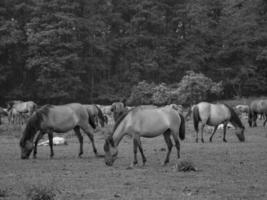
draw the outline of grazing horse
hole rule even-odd
[[[104,116],[101,110],[97,105],[93,104],[92,105],[86,104],[87,105],[83,105],[87,110],[94,118],[96,122],[97,125],[99,120],[101,127],[103,127],[106,125],[104,124],[108,122],[107,121]]]
[[[249,107],[249,111],[248,122],[250,127],[256,127],[257,125],[256,121],[257,119],[258,114],[265,116],[267,115],[267,100],[256,100],[252,101]],[[264,127],[267,121],[267,119],[266,116],[263,125]]]
[[[23,101],[19,100],[12,100],[7,102],[6,101],[7,107],[7,109],[10,110],[13,106],[14,105],[19,103],[23,103]]]
[[[235,106],[236,111],[238,111],[238,113],[244,113],[248,114],[249,112],[249,106],[247,105],[239,105]]]
[[[245,141],[244,130],[245,129],[241,121],[238,116],[232,108],[225,104],[213,104],[205,102],[201,102],[199,103],[193,107],[193,116],[194,126],[196,133],[196,142],[198,142],[198,134],[199,130],[198,125],[200,121],[201,123],[201,140],[204,144],[203,134],[203,130],[205,125],[214,126],[214,129],[212,134],[210,137],[210,142],[212,142],[212,138],[216,131],[219,125],[222,123],[224,124],[223,130],[224,132],[223,137],[223,141],[226,142],[226,129],[228,122],[231,122],[234,126],[234,127],[239,129],[239,131],[236,131],[236,135],[241,142]]]
[[[17,122],[15,123],[21,124],[19,123],[23,124],[23,121],[27,118],[32,115],[32,114],[37,108],[37,104],[32,101],[27,101],[25,102],[17,100],[15,100],[7,102],[9,115],[9,122],[12,123]]]
[[[117,120],[120,116],[121,115],[126,112],[127,112],[128,108],[127,110],[127,107],[125,107],[124,103],[120,102],[114,102],[111,106],[110,110],[113,114],[114,121],[116,122]]]
[[[21,153],[21,159],[28,159],[32,151],[34,148],[33,157],[36,158],[38,142],[46,132],[48,134],[50,150],[50,157],[53,157],[54,154],[53,149],[53,132],[64,133],[72,129],[74,130],[76,135],[78,138],[80,145],[79,158],[83,153],[83,137],[80,131],[81,128],[87,135],[91,141],[95,155],[97,155],[97,150],[94,143],[94,139],[93,134],[95,126],[93,117],[84,107],[84,106],[78,103],[73,103],[69,104],[57,106],[51,105],[46,105],[37,110],[29,119],[23,132],[22,137],[20,141]],[[33,141],[37,131],[40,131],[35,141]]]
[[[106,165],[111,166],[115,160],[118,152],[117,148],[122,138],[126,135],[132,136],[133,140],[133,145],[134,159],[132,165],[137,165],[137,147],[140,152],[142,157],[143,165],[145,165],[146,160],[141,143],[140,137],[145,137],[150,138],[158,136],[163,135],[168,148],[167,154],[164,163],[165,164],[169,163],[169,158],[173,144],[170,137],[171,135],[174,139],[177,151],[177,157],[180,158],[180,145],[178,137],[182,140],[185,138],[185,122],[183,116],[172,109],[168,107],[155,108],[153,107],[147,107],[143,106],[142,108],[137,107],[127,112],[120,116],[115,125],[112,134],[106,138],[104,146],[105,156],[105,161]]]
[[[17,103],[12,106],[13,109],[15,109],[20,113],[27,113],[30,115],[28,116],[32,115],[32,113],[36,110],[37,106],[37,104],[32,101],[27,101],[25,102]]]

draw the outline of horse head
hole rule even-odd
[[[112,166],[117,157],[118,152],[117,148],[114,144],[114,140],[113,140],[112,136],[108,136],[106,140],[105,141],[104,147],[105,157],[105,161],[106,165],[111,166]]]
[[[39,116],[35,113],[28,121],[22,135],[22,137],[20,141],[21,155],[21,159],[28,159],[32,151],[34,146],[33,144],[33,140],[35,135],[38,130],[40,125],[40,121]]]
[[[29,140],[27,140],[23,143],[24,142],[20,142],[21,154],[21,159],[28,159],[33,149],[33,142]]]
[[[240,142],[244,142],[245,140],[245,135],[244,134],[245,128],[243,127],[244,128],[240,128],[240,129],[236,131],[236,135]]]

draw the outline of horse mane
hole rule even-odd
[[[245,128],[244,127],[240,119],[237,114],[234,110],[233,108],[226,104],[224,104],[229,110],[231,114],[230,122],[231,121],[232,121],[238,126],[241,128]]]
[[[129,110],[126,110],[118,117],[116,121],[112,132],[114,133],[114,132],[119,125],[128,114],[131,110],[132,111],[132,109],[128,111]]]
[[[49,105],[45,105],[39,109],[34,113],[32,115],[29,119],[23,132],[22,137],[20,141],[20,146],[25,146],[25,142],[30,139],[33,138],[36,132],[40,127],[40,123],[42,122],[44,116],[47,116],[49,112],[49,109],[53,106]]]
[[[23,132],[22,137],[20,141],[20,146],[24,146],[26,141],[27,140],[33,138],[36,132],[40,127],[40,124],[45,116],[48,116],[49,110],[52,106],[53,105],[44,105],[39,109],[35,111],[29,119]]]
[[[97,105],[93,105],[97,108],[98,112],[98,116],[104,123],[105,121],[105,119],[102,111]]]

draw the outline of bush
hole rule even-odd
[[[37,185],[33,185],[27,188],[26,189],[26,196],[28,200],[54,200],[56,195],[55,190],[52,186],[48,185],[50,186],[38,184]]]
[[[187,104],[191,105],[201,101],[208,100],[208,97],[212,95],[218,96],[222,94],[223,91],[222,82],[218,82],[218,83],[214,82],[203,74],[201,73],[196,73],[192,71],[188,71],[186,74],[179,83],[177,89],[176,89],[171,92],[172,96],[171,98],[176,100],[177,101],[172,103],[183,104]]]

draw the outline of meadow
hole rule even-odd
[[[266,129],[262,127],[262,121],[257,128],[249,128],[244,118],[246,142],[240,143],[235,135],[233,130],[229,129],[227,133],[227,143],[222,143],[222,130],[218,130],[212,143],[208,142],[210,131],[206,129],[204,136],[206,143],[195,143],[195,134],[191,120],[186,123],[186,139],[181,142],[181,159],[177,162],[175,149],[173,148],[169,164],[165,166],[161,165],[166,153],[166,145],[162,137],[150,139],[142,139],[144,152],[148,160],[145,166],[141,166],[141,159],[139,154],[139,165],[134,168],[129,167],[133,157],[132,140],[126,136],[120,144],[118,158],[112,167],[106,167],[103,158],[95,158],[89,140],[84,134],[84,154],[82,158],[78,158],[78,152],[79,146],[78,141],[73,132],[69,132],[64,135],[67,139],[68,145],[54,147],[55,155],[53,159],[49,158],[49,146],[40,146],[38,150],[37,159],[21,160],[20,155],[19,140],[23,127],[10,127],[5,124],[0,126],[0,199],[30,199],[30,192],[37,188],[46,193],[50,193],[54,195],[51,199],[73,200],[88,199],[127,199],[132,200],[151,199],[173,199],[198,200],[251,199],[267,199],[267,193],[267,147],[267,134]],[[182,161],[190,161],[195,167],[197,171],[182,172],[177,170],[177,164]],[[99,131],[94,134],[98,151],[103,154],[104,135]]]

